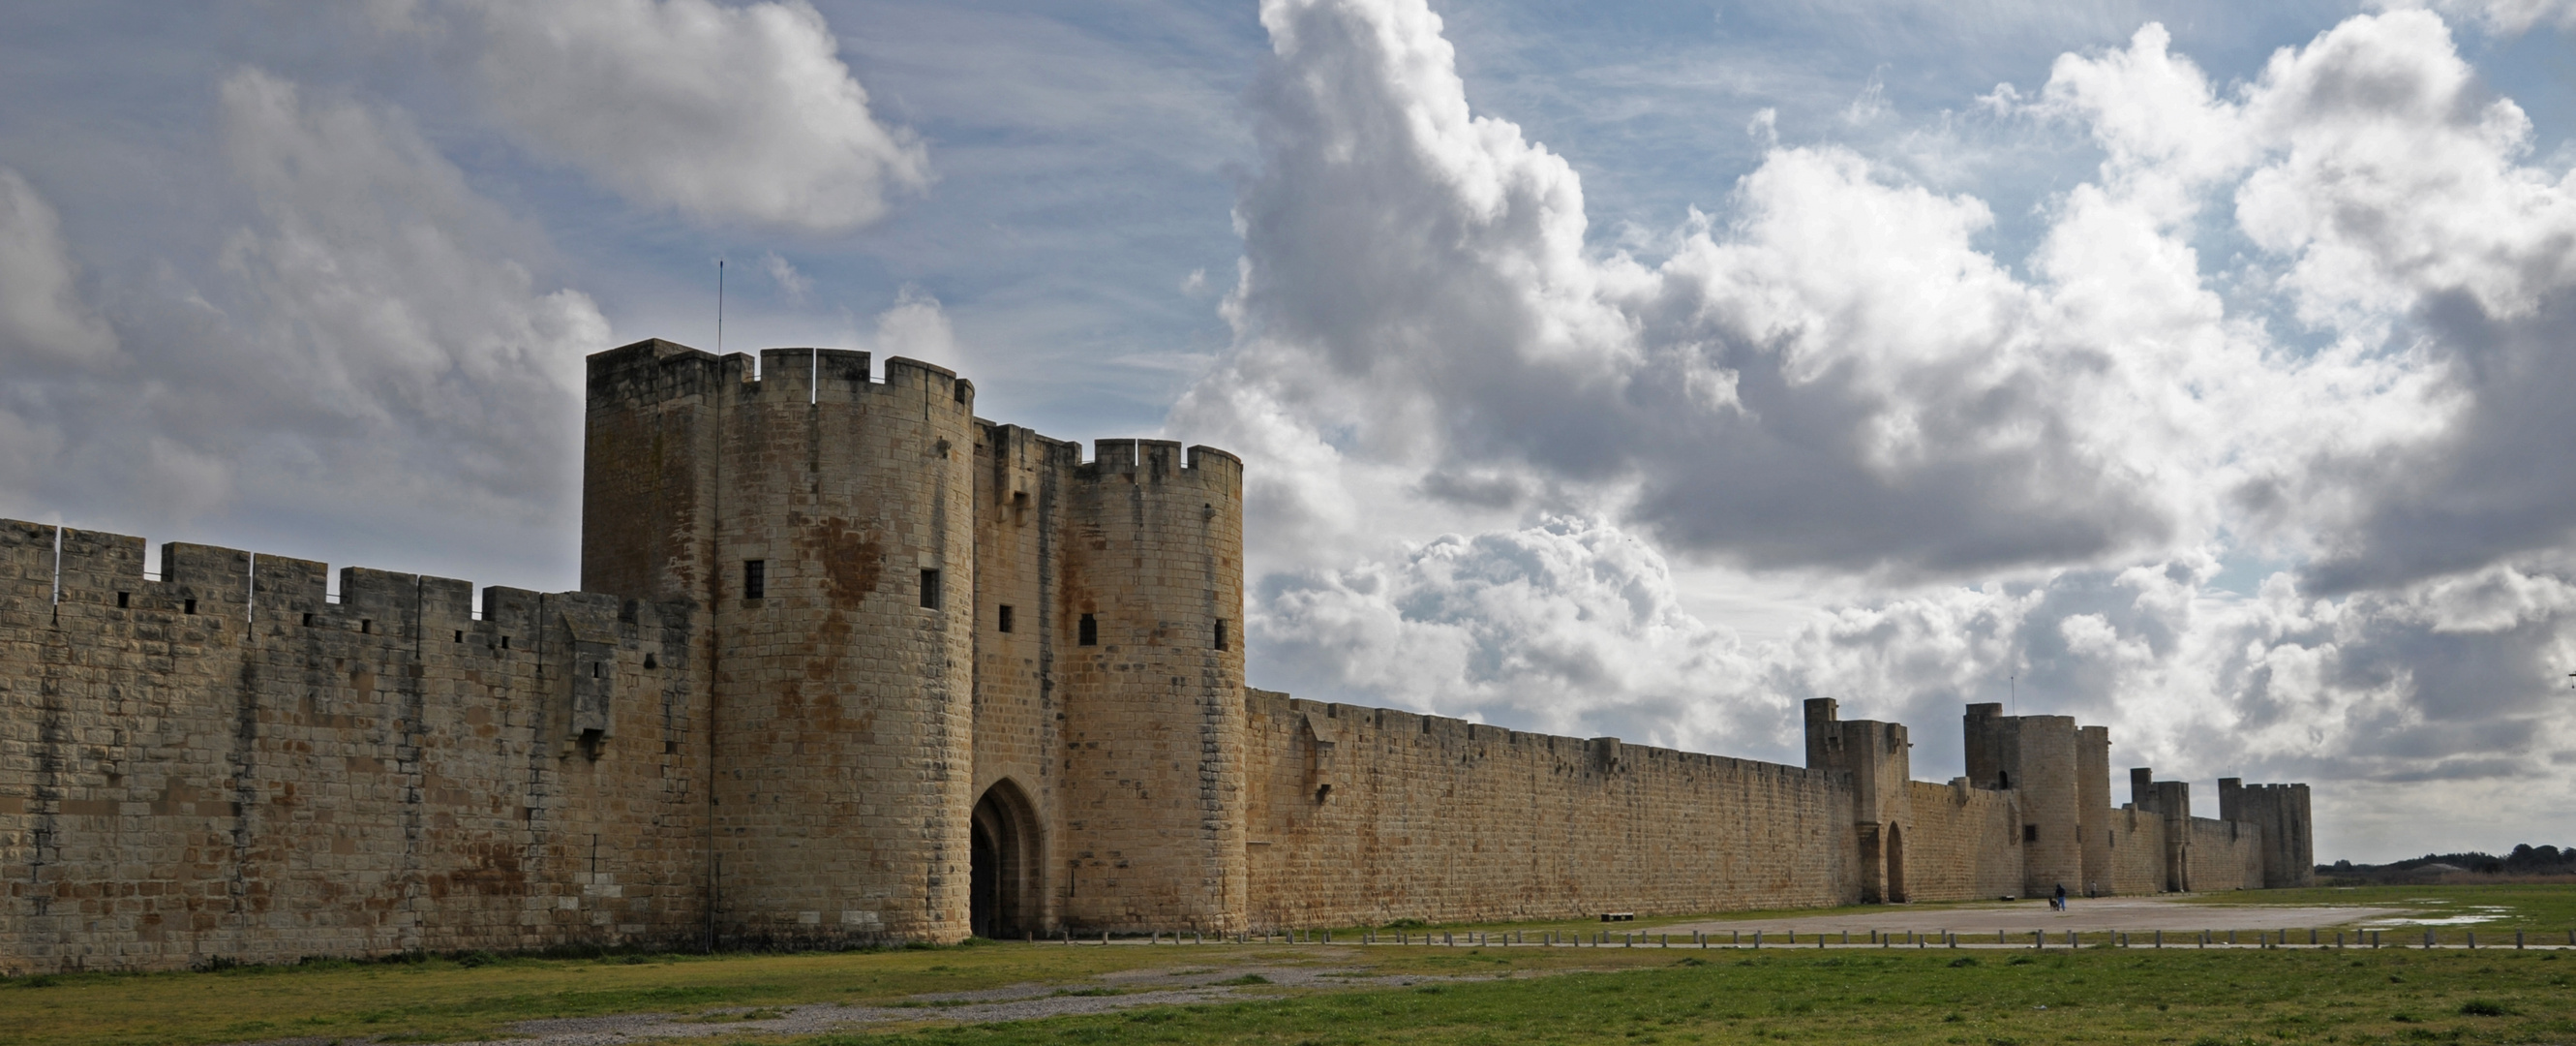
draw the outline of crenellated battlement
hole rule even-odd
[[[415,615],[420,626],[488,640],[495,647],[511,636],[522,650],[546,626],[545,612],[561,613],[568,599],[619,607],[616,597],[582,593],[546,593],[496,584],[477,591],[468,581],[353,566],[340,569],[338,594],[330,592],[328,565],[320,561],[185,542],[163,543],[158,578],[143,570],[145,541],[140,537],[0,518],[0,579],[11,602],[34,607],[61,605],[89,614],[121,611],[127,621],[137,616],[192,617],[250,627],[254,639],[271,628],[346,630],[395,644],[415,637],[388,627],[400,615]],[[615,613],[631,625],[640,620],[686,622],[689,610],[628,603]]]
[[[974,387],[946,367],[904,357],[886,357],[882,375],[873,373],[871,352],[807,347],[766,348],[756,355],[733,353],[720,356],[674,342],[650,339],[589,357],[589,397],[595,402],[620,402],[646,405],[696,402],[731,395],[752,402],[860,403],[885,399],[952,403],[971,413]]]
[[[1242,476],[1242,459],[1226,451],[1202,445],[1184,447],[1179,441],[1132,438],[1095,440],[1092,460],[1077,466],[1075,477],[1095,481],[1115,479],[1149,483],[1168,482],[1190,483],[1221,491],[1240,491]]]

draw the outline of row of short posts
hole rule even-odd
[[[1256,943],[1333,944],[1332,930],[1262,930]],[[1614,934],[1604,930],[1583,937],[1542,930],[1539,946],[1612,947]],[[1527,946],[1527,931],[1465,931],[1467,946]],[[1409,932],[1397,931],[1393,944],[1457,947],[1459,933],[1446,930],[1435,935],[1426,929],[1416,941]],[[1672,948],[1672,935],[1629,931],[1616,934],[1616,946]],[[1904,944],[1926,949],[1936,942],[1947,948],[1959,948],[1959,935],[1944,929],[1931,935],[1903,930]],[[1766,931],[1754,930],[1748,939],[1744,931],[1730,931],[1725,947],[1763,948]],[[2291,947],[2291,930],[2257,932],[2255,945],[2262,948]],[[2334,931],[2331,946],[2324,941],[2321,930],[2309,929],[2307,946],[2346,948],[2346,931]],[[2354,944],[2370,948],[2385,947],[2382,930],[2354,931]],[[1900,947],[1898,931],[1871,930],[1868,943],[1884,948]],[[1719,946],[1714,932],[1692,931],[1683,946],[1706,949]],[[1149,931],[1145,944],[1153,944],[1183,944],[1183,931]],[[2136,946],[2129,931],[2103,931],[2104,943],[2123,949]],[[2217,931],[2199,931],[2195,944],[2203,949],[2217,945]],[[1367,946],[1385,943],[1375,931],[1362,930],[1359,943]],[[2030,931],[2033,949],[2049,946],[2047,931]],[[2441,947],[2435,930],[2426,929],[2421,947],[2429,949]],[[1783,931],[1775,940],[1787,946],[1799,945],[1797,931]],[[2148,947],[2166,948],[2164,930],[2151,931]],[[2528,931],[2515,930],[2513,948],[2528,947]],[[1810,936],[1816,948],[1828,947],[1828,933],[1818,931]],[[2225,947],[2241,947],[2237,930],[2225,931]],[[2065,931],[2064,947],[2081,947],[2077,931]],[[1255,934],[1240,932],[1234,935],[1235,944],[1255,943]],[[1998,929],[1996,945],[2011,946],[2010,931]],[[1203,931],[1188,931],[1189,944],[1206,944]],[[1070,928],[1059,931],[1062,944],[1078,943]],[[2474,930],[2466,931],[2466,948],[2479,948]],[[2576,949],[2576,929],[2568,930],[2566,946]],[[1850,931],[1841,931],[1840,944],[1853,945]],[[1098,944],[1111,944],[1111,933],[1100,931]]]

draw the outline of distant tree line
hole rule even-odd
[[[2432,882],[2451,875],[2498,876],[2576,875],[2576,847],[2525,844],[2516,845],[2510,853],[2500,856],[2482,852],[2435,854],[2379,865],[2359,864],[2345,860],[2317,867],[2318,874],[2332,885],[2365,882]]]

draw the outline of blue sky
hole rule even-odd
[[[725,259],[725,349],[818,343],[933,359],[976,380],[983,413],[1069,439],[1160,433],[1242,452],[1252,470],[1250,659],[1255,685],[1546,730],[1794,760],[1794,702],[1812,695],[1915,726],[1917,776],[1957,774],[1957,706],[2018,690],[2020,707],[2112,724],[2120,764],[2317,785],[2321,856],[2371,858],[2576,837],[2576,732],[2562,680],[2576,668],[2576,467],[2559,461],[2576,373],[2576,6],[2539,0],[2391,8],[2325,4],[1587,4],[1309,0],[1258,3],[377,3],[19,5],[0,20],[0,515],[546,589],[577,577],[579,356],[652,335],[715,348],[715,261]]]

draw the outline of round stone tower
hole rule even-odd
[[[1246,904],[1243,657],[1242,472],[1240,460],[1222,451],[1155,440],[1100,440],[1092,463],[1075,466],[1064,495],[1065,555],[1056,621],[1066,757],[1061,797],[1067,871],[1062,913],[1068,923],[1086,928],[1240,930]]]
[[[954,942],[967,936],[974,589],[972,387],[946,370],[906,359],[887,359],[883,382],[871,381],[867,353],[801,349],[764,350],[756,378],[748,360],[651,341],[593,358],[584,529],[584,589],[626,595],[692,599],[706,610],[697,670],[708,674],[709,928],[717,943],[828,945],[895,938]]]

